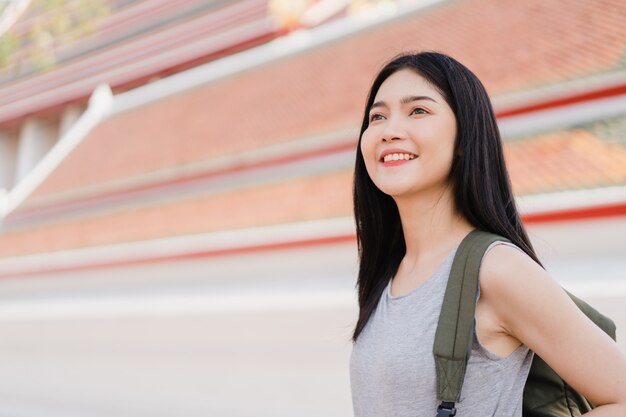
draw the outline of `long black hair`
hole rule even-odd
[[[441,94],[456,115],[457,131],[454,147],[454,154],[447,182],[453,189],[454,209],[476,228],[495,233],[507,238],[543,267],[534,250],[522,223],[514,201],[510,179],[505,164],[500,134],[490,99],[483,85],[473,72],[452,57],[435,51],[426,51],[419,53],[406,52],[396,56],[384,65],[377,75],[370,90],[365,108],[356,154],[353,188],[353,199],[359,259],[360,264],[357,282],[359,309],[359,316],[352,338],[355,342],[375,309],[390,276],[397,270],[406,250],[404,237],[398,210],[394,200],[377,188],[367,173],[361,149],[361,138],[369,123],[369,112],[381,84],[392,74],[401,69],[411,69],[424,78]]]

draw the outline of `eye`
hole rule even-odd
[[[416,113],[419,114],[427,114],[428,112],[422,108],[416,107],[418,108],[414,108],[411,112],[410,115],[414,114],[416,111],[420,111],[422,113]],[[376,118],[378,117],[383,117],[382,115],[378,113],[375,113],[370,116],[369,121],[372,122],[379,119]]]
[[[415,108],[411,111],[411,115],[412,114],[417,111],[419,110],[423,112],[424,114],[427,113],[424,109],[417,107],[419,108]]]
[[[376,113],[375,113],[371,115],[370,118],[370,122],[377,120],[377,119],[374,118],[377,116],[383,117],[380,114]]]

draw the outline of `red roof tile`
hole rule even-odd
[[[311,134],[358,126],[368,86],[381,63],[400,50],[426,48],[450,53],[476,72],[492,94],[496,95],[592,74],[626,68],[626,61],[620,60],[626,44],[626,4],[622,2],[508,1],[476,0],[451,2],[341,40],[115,116],[98,126],[34,194],[34,198],[52,195],[158,171],[291,140]],[[313,177],[294,179],[215,194],[131,208],[110,208],[100,213],[23,226],[7,231],[0,240],[0,257],[252,226],[351,215],[351,170],[346,170]],[[505,153],[515,193],[519,195],[626,183],[626,146],[603,141],[585,128],[568,131],[551,133],[505,143]],[[610,134],[626,137],[624,130],[613,129]]]
[[[112,118],[90,135],[35,194],[42,195],[143,174],[178,165],[182,165],[304,136],[358,125],[368,86],[376,70],[386,58],[402,50],[423,48],[441,50],[451,54],[476,72],[494,95],[615,69],[626,46],[626,3],[618,1],[569,2],[560,0],[519,2],[495,0],[473,0],[447,3],[335,42],[152,104]],[[603,24],[588,26],[595,21]]]
[[[335,217],[349,215],[351,208],[351,172],[342,171],[318,176],[232,191],[227,193],[183,200],[161,205],[121,211],[83,218],[74,219],[7,232],[0,238],[0,257],[4,257],[74,248],[94,246],[163,237],[256,226]]]
[[[513,183],[515,194],[523,195],[572,189],[591,188],[626,183],[626,147],[619,144],[608,144],[592,136],[590,132],[580,129],[567,132],[557,132],[507,144],[506,149],[507,164]]]

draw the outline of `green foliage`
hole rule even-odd
[[[0,38],[0,68],[5,68],[7,65],[10,58],[19,45],[19,38],[13,33],[9,32]]]
[[[69,44],[95,31],[99,22],[111,12],[106,0],[32,0],[27,11],[10,30],[0,37],[0,71],[18,76],[29,71],[40,71],[52,69],[57,63],[56,52],[60,46]],[[29,22],[28,26],[20,25],[20,22]]]

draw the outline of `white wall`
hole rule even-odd
[[[21,128],[19,140],[16,168],[16,181],[20,180],[26,176],[55,144],[57,140],[58,127],[50,123],[40,119],[34,118],[30,118],[25,120]]]

